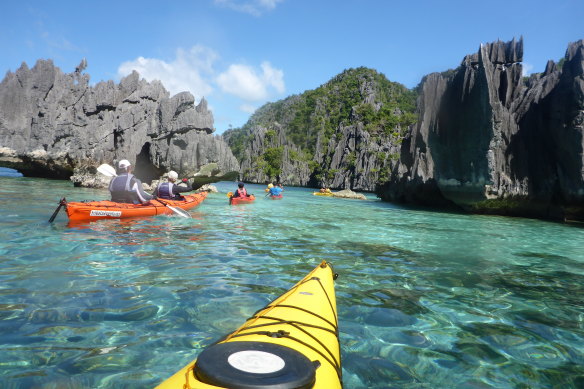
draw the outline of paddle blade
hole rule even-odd
[[[101,164],[97,169],[97,171],[105,175],[105,176],[112,177],[117,176],[117,174],[115,168],[110,165],[106,164]]]
[[[229,192],[225,195],[230,198],[233,196],[233,192]]]
[[[191,218],[191,215],[186,211],[180,208],[169,206],[171,205],[165,205],[170,209],[176,214],[184,218]]]
[[[50,218],[48,222],[51,223],[53,222],[60,210],[66,203],[66,199],[64,198],[63,197],[60,201],[58,206]]]

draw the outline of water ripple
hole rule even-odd
[[[193,219],[165,217],[69,224],[62,212],[51,226],[46,221],[63,195],[76,200],[105,198],[108,193],[101,190],[72,188],[68,182],[0,177],[0,207],[3,211],[0,234],[0,380],[3,388],[68,388],[153,387],[199,353],[203,348],[240,325],[249,316],[291,286],[322,259],[331,261],[340,277],[336,284],[345,387],[350,388],[579,388],[584,374],[584,262],[582,229],[534,220],[430,212],[418,209],[407,209],[375,201],[371,195],[366,202],[314,197],[308,189],[286,188],[284,200],[275,202],[260,198],[253,204],[229,207],[224,193],[233,189],[233,183],[219,183],[220,194],[211,194],[203,204],[191,212]],[[264,187],[249,184],[250,190],[260,193]]]

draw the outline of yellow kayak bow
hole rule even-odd
[[[241,327],[207,348],[194,360],[159,385],[157,389],[199,389],[222,388],[247,389],[300,389],[304,388],[337,389],[342,387],[342,377],[336,300],[333,281],[337,277],[329,263],[324,261],[289,290],[248,319]]]

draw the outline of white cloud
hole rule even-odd
[[[254,68],[247,65],[239,64],[234,64],[230,65],[227,71],[220,74],[217,78],[217,82],[223,91],[241,98],[247,101],[260,101],[268,98],[269,94],[268,88],[272,87],[280,94],[285,91],[285,87],[283,77],[283,71],[278,69],[273,68],[269,62],[262,62],[261,67],[262,71],[260,75]]]
[[[263,62],[261,65],[264,74],[263,78],[265,83],[274,87],[277,92],[281,94],[285,92],[284,77],[283,71],[278,69],[273,68],[269,62]]]
[[[156,58],[139,57],[133,60],[124,62],[118,67],[118,75],[121,79],[136,69],[140,76],[150,82],[158,79],[172,95],[185,91],[190,91],[198,102],[204,96],[207,100],[216,120],[221,117],[236,115],[235,111],[243,112],[247,115],[252,114],[258,107],[269,99],[285,93],[284,74],[282,70],[274,67],[267,61],[262,62],[258,67],[245,64],[220,64],[219,56],[214,50],[197,44],[189,50],[181,49],[176,50],[176,57],[168,61]]]
[[[198,101],[202,96],[207,96],[213,92],[213,88],[209,80],[212,78],[214,71],[213,66],[218,56],[212,49],[197,45],[187,51],[183,49],[178,49],[176,53],[176,58],[171,62],[166,62],[160,59],[139,57],[134,60],[125,62],[120,65],[118,69],[118,76],[123,77],[129,74],[135,69],[140,75],[140,76],[148,81],[159,80],[172,95],[184,91],[190,91]]]
[[[82,51],[64,37],[51,35],[48,31],[44,31],[41,33],[41,37],[47,46],[54,48],[58,50],[69,51]]]
[[[257,108],[254,106],[250,104],[243,104],[238,108],[242,111],[251,114],[253,114]]]
[[[524,62],[523,61],[522,68],[522,75],[523,77],[531,75],[529,74],[534,70],[534,66],[528,63]]]
[[[264,12],[274,10],[278,3],[284,0],[214,0],[214,4],[240,12],[247,13],[254,16],[261,16]]]
[[[257,3],[258,3],[266,9],[270,10],[275,9],[276,5],[284,0],[258,0]]]
[[[259,100],[264,99],[267,95],[267,90],[254,70],[247,65],[235,64],[229,66],[228,70],[217,77],[217,82],[224,92],[232,94],[245,100]]]

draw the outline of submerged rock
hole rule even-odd
[[[332,192],[332,197],[342,198],[353,199],[358,199],[365,200],[366,196],[360,193],[357,193],[348,189],[347,189],[336,192]]]
[[[216,186],[209,184],[205,184],[196,191],[198,192],[202,192],[204,191],[212,193],[218,193],[218,188],[217,190]]]

